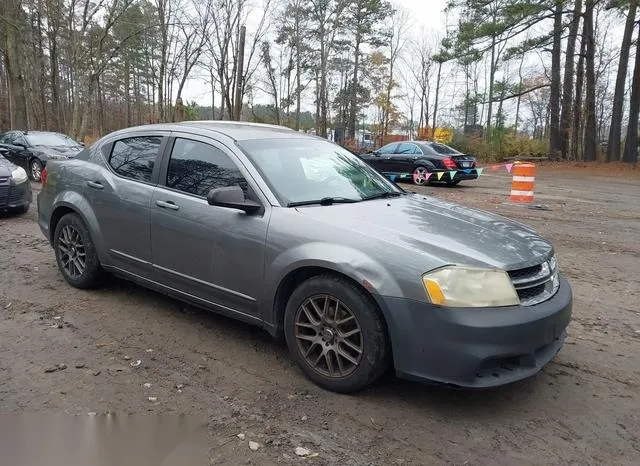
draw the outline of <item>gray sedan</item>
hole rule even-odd
[[[572,311],[572,291],[560,273],[552,245],[526,226],[495,215],[400,189],[355,155],[328,141],[277,126],[224,122],[185,122],[135,127],[111,133],[71,160],[49,162],[43,173],[43,186],[37,202],[40,229],[51,242],[62,277],[72,286],[83,288],[98,286],[106,271],[191,303],[262,327],[274,336],[284,338],[294,360],[310,379],[324,388],[342,393],[365,388],[391,367],[399,377],[477,388],[501,385],[534,375],[561,350]]]

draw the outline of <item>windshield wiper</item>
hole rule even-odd
[[[352,203],[359,202],[359,200],[355,199],[339,197],[326,197],[316,200],[311,200],[291,202],[287,204],[287,207],[292,207],[310,205],[318,204],[324,206],[339,203]]]
[[[396,197],[403,195],[405,193],[390,191],[386,191],[373,195],[365,197],[361,200],[369,200],[385,198]]]

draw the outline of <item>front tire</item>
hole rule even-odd
[[[349,393],[361,390],[373,383],[386,371],[390,364],[390,347],[383,318],[375,302],[362,290],[346,279],[332,275],[323,275],[310,278],[295,289],[288,301],[284,317],[285,337],[291,356],[309,379],[327,390],[340,393]]]
[[[42,162],[38,158],[33,158],[29,163],[29,176],[32,181],[39,182],[41,181],[41,177],[43,166]]]
[[[93,288],[101,284],[103,277],[103,271],[100,265],[94,243],[86,226],[80,217],[73,212],[65,215],[60,219],[55,228],[53,245],[58,267],[65,281],[76,288],[85,289]]]

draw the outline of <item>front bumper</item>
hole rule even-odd
[[[32,189],[29,181],[18,184],[16,184],[12,181],[5,186],[0,186],[0,210],[10,210],[23,208],[29,206],[33,199]]]
[[[568,282],[561,277],[559,289],[553,297],[546,301],[533,306],[517,306],[498,308],[473,308],[447,309],[430,304],[399,298],[382,297],[378,299],[386,318],[392,343],[394,363],[397,375],[403,378],[444,383],[467,388],[485,388],[507,384],[535,375],[557,354],[564,342],[572,311],[572,291]]]

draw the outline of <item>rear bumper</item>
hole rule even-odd
[[[446,309],[426,303],[397,298],[378,298],[386,318],[392,343],[394,362],[397,375],[402,378],[443,383],[469,388],[485,388],[503,385],[535,375],[556,355],[563,345],[572,312],[572,293],[569,283],[561,277],[559,290],[551,299],[534,306],[516,306],[501,308],[482,308]]]
[[[469,173],[457,169],[455,175],[451,177],[450,171],[446,170],[438,170],[434,171],[429,181],[446,181],[448,182],[452,181],[456,181],[473,180],[478,179],[478,175],[475,169],[467,169]],[[441,178],[438,180],[438,172],[442,173]]]

